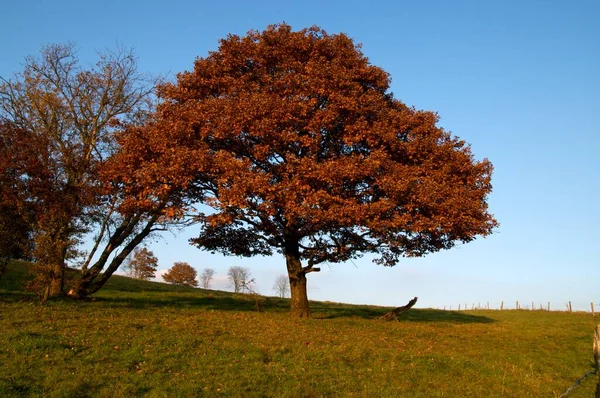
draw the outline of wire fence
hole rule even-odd
[[[512,304],[512,307],[503,301],[499,303],[495,302],[475,303],[470,303],[459,304],[454,307],[454,310],[531,310],[554,311],[585,312],[590,313],[595,317],[597,309],[600,309],[600,303],[589,302],[589,303],[567,301],[561,307],[561,303],[551,302],[547,302],[545,306],[541,304],[538,305],[534,302],[525,304],[521,304],[518,300]],[[596,375],[597,381],[594,398],[600,398],[600,323],[595,329],[593,344],[593,350],[594,364],[593,369],[587,372],[577,379],[574,384],[567,389],[559,398],[563,398],[569,396],[573,390],[581,384],[586,379],[591,376]],[[451,306],[445,306],[443,310],[453,310]]]
[[[597,380],[594,397],[596,398],[600,398],[600,323],[595,329],[593,345],[594,369],[587,372],[583,376],[576,380],[576,382],[563,393],[559,398],[565,398],[588,377],[593,375],[597,375]]]
[[[526,302],[515,300],[516,301],[484,302],[467,302],[437,307],[441,310],[459,311],[468,310],[525,310],[548,311],[585,312],[590,313],[595,316],[600,310],[600,302],[573,302],[569,301],[565,302]]]
[[[582,381],[583,381],[590,376],[598,374],[598,369],[595,369],[588,372],[581,377],[570,387],[563,394],[558,397],[560,398],[564,398],[568,396],[576,387],[580,385]]]

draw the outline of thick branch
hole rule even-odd
[[[303,271],[306,275],[306,273],[315,272],[320,272],[321,270],[321,268],[308,267],[307,265],[307,267],[303,267]]]
[[[100,278],[100,279],[94,282],[86,294],[92,294],[99,290],[119,267],[136,246],[150,233],[158,217],[155,214],[148,222],[144,229],[135,236],[123,249],[117,256],[115,256],[105,271]]]
[[[112,215],[115,208],[115,204],[113,200],[109,211],[106,215],[101,226],[101,228],[95,241],[94,245],[82,267],[82,272],[86,272],[93,257],[98,249],[99,245],[103,238],[107,228],[109,220]]]
[[[308,261],[308,265],[302,268],[302,270],[306,275],[306,273],[315,272],[319,272],[322,270],[319,268],[315,268],[314,265],[320,262],[316,262],[312,259],[309,259]]]
[[[112,235],[99,258],[91,268],[89,272],[93,278],[101,272],[109,257],[116,248],[120,246],[131,233],[140,220],[140,216],[131,217],[131,216],[124,219],[122,222]]]

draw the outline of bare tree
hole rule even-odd
[[[235,294],[243,291],[250,279],[251,274],[249,269],[244,267],[238,266],[232,266],[228,269],[228,273],[227,273],[230,284],[234,289]]]
[[[212,280],[215,272],[214,269],[209,268],[205,268],[207,269],[204,269],[200,277],[201,283],[202,288],[207,289],[209,289]]]
[[[281,274],[283,275],[280,275],[276,278],[274,283],[273,288],[278,295],[279,297],[283,298],[287,296],[290,290],[289,287],[289,278],[285,275]]]

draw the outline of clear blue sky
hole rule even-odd
[[[600,2],[592,0],[494,1],[297,1],[239,1],[217,2],[181,1],[131,1],[1,0],[0,15],[0,76],[7,77],[22,69],[23,57],[36,53],[45,43],[75,41],[80,49],[80,58],[87,63],[94,62],[96,51],[115,47],[118,43],[136,48],[142,71],[173,77],[176,72],[191,69],[195,58],[217,48],[218,40],[230,33],[243,34],[251,29],[262,30],[268,25],[285,21],[295,29],[318,25],[331,33],[344,32],[361,44],[366,57],[391,74],[394,95],[409,105],[439,112],[441,125],[471,144],[477,158],[489,158],[495,166],[490,208],[502,225],[493,236],[420,259],[406,259],[393,268],[380,268],[365,258],[350,263],[325,266],[320,274],[309,274],[309,298],[343,302],[400,305],[417,295],[421,307],[457,306],[461,303],[529,303],[550,302],[562,308],[568,299],[582,306],[600,302],[600,247],[598,243],[600,178],[600,127]],[[274,277],[286,271],[282,257],[243,259],[211,255],[188,246],[187,239],[195,233],[193,228],[177,236],[167,235],[149,244],[165,270],[175,261],[187,261],[199,270],[212,266],[221,277],[230,265],[250,266],[261,293],[271,295]],[[226,289],[226,284],[218,279],[216,287]]]

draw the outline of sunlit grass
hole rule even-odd
[[[249,296],[147,283],[117,277],[91,301],[56,300],[42,307],[30,298],[14,291],[17,276],[0,282],[0,396],[115,397],[148,396],[256,396],[283,397],[358,396],[461,397],[465,396],[550,397],[561,395],[579,376],[592,368],[592,334],[597,320],[588,314],[532,311],[465,311],[412,310],[401,316],[400,323],[376,320],[386,308],[312,302],[314,318],[307,320],[289,318],[287,300],[274,298],[262,299],[259,304],[261,312],[255,312],[256,301]],[[573,392],[572,397],[591,396],[595,387],[591,377]]]

